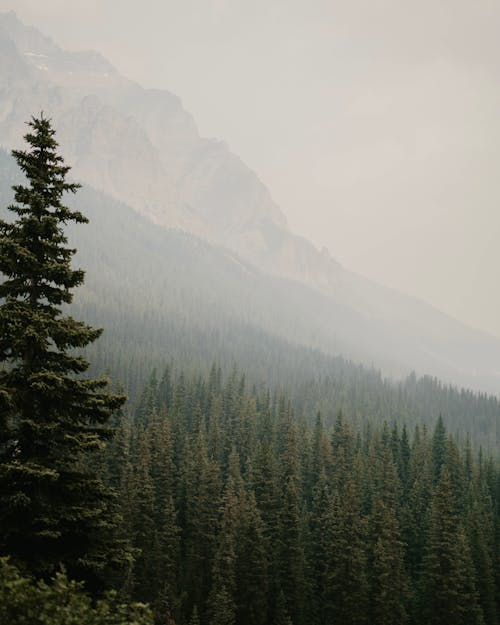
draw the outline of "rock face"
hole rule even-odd
[[[76,178],[127,204],[159,226],[183,230],[229,250],[268,274],[302,283],[328,297],[336,332],[351,348],[345,355],[377,363],[385,350],[398,354],[392,358],[393,370],[407,371],[411,368],[481,387],[486,379],[488,390],[499,391],[500,344],[492,338],[469,329],[422,303],[374,284],[342,268],[326,250],[319,251],[310,242],[288,230],[285,217],[258,176],[221,142],[200,137],[192,116],[184,110],[178,97],[166,91],[146,89],[120,75],[109,62],[96,52],[66,52],[36,30],[21,23],[13,12],[0,13],[0,146],[9,149],[20,146],[25,121],[42,110],[53,119],[62,152]]]
[[[143,88],[121,76],[103,57],[94,52],[65,52],[33,28],[23,25],[13,12],[0,14],[0,45],[7,50],[0,67],[0,144],[7,149],[19,144],[24,122],[35,112],[43,110],[54,120],[62,150],[76,177],[128,204],[158,224],[185,230],[233,250],[267,271],[299,280],[311,280],[322,268],[326,275],[319,279],[319,285],[336,265],[330,258],[319,255],[313,246],[288,231],[284,215],[273,201],[268,190],[251,170],[220,141],[201,138],[192,117],[183,109],[180,99],[169,92]]]

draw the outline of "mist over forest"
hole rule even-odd
[[[14,5],[0,1],[0,624],[81,625],[498,625],[500,604],[500,333],[493,311],[499,309],[492,278],[497,275],[492,243],[497,235],[494,138],[498,122],[487,137],[470,120],[477,114],[486,123],[495,93],[495,62],[487,56],[495,7],[441,6],[430,24],[428,3],[404,12],[394,2],[319,5],[313,11],[292,3],[286,20],[281,0],[250,10],[239,2],[156,6],[148,19],[127,1],[114,23],[104,2],[81,9],[81,33],[67,7],[49,1],[43,15],[30,0]],[[325,104],[318,99],[316,128],[307,115],[278,114],[292,84],[304,112],[318,95],[339,98],[327,124]],[[239,73],[230,89],[219,81],[237,71],[261,90],[254,107],[243,99]],[[441,93],[443,110],[404,115]],[[455,66],[455,79],[436,88],[439,63]],[[166,76],[185,90],[197,113],[188,112],[183,95],[162,87]],[[477,79],[475,95],[452,110],[446,107],[471,84]],[[204,136],[210,124],[228,132],[231,142]],[[154,16],[168,19],[169,43],[162,42]],[[420,78],[409,91],[393,81],[396,75]],[[275,121],[277,131],[264,134],[263,105]],[[118,25],[127,23],[138,35],[124,44]],[[233,91],[232,109],[225,119],[214,111],[215,97],[223,111]],[[467,120],[451,152],[457,117]],[[373,60],[373,81],[353,86],[367,71]],[[251,165],[232,149],[236,143],[250,156]],[[150,74],[144,73],[142,58],[151,60]],[[207,55],[193,66],[194,50]],[[206,76],[206,61],[220,60]],[[263,51],[269,51],[269,68],[262,66]],[[462,156],[474,143],[474,158]],[[261,49],[250,34],[262,35]]]

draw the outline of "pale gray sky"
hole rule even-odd
[[[221,138],[257,172],[287,216],[291,227],[332,252],[345,266],[383,283],[420,297],[465,322],[500,335],[500,0],[109,0],[0,0],[0,10],[14,9],[22,19],[70,49],[92,48],[101,51],[122,73],[148,86],[165,88],[177,94],[193,114],[203,135]]]

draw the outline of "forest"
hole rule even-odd
[[[326,428],[320,413],[312,426],[294,414],[287,397],[246,392],[244,377],[233,371],[224,384],[215,366],[207,378],[187,381],[181,373],[174,381],[169,373],[147,385],[132,419],[122,419],[114,442],[102,460],[105,472],[120,495],[125,533],[142,555],[135,562],[129,578],[131,596],[149,602],[160,614],[165,605],[176,622],[222,624],[325,623],[497,623],[499,528],[499,472],[491,458],[473,455],[469,442],[459,447],[439,418],[433,432],[417,425],[413,431],[386,423],[355,432],[340,413],[331,428]]]
[[[79,192],[79,185],[65,180],[69,170],[60,156],[49,119],[33,118],[26,138],[31,150],[12,153],[27,181],[11,176],[16,203],[8,208],[17,216],[0,222],[0,361],[0,620],[1,624],[86,625],[371,625],[498,625],[500,604],[500,484],[497,398],[411,375],[401,382],[389,381],[379,372],[309,347],[295,346],[249,324],[233,322],[224,330],[208,326],[192,301],[182,320],[182,300],[163,311],[156,307],[158,300],[175,299],[175,293],[152,293],[149,300],[135,300],[131,285],[124,285],[131,308],[124,308],[109,289],[106,305],[83,286],[84,271],[71,268],[75,250],[67,246],[67,223],[86,228],[85,212],[63,205],[63,195]],[[88,323],[105,326],[104,337]],[[83,295],[72,303],[78,286]]]

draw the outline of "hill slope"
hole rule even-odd
[[[401,375],[415,369],[463,385],[499,393],[500,340],[472,330],[423,303],[377,285],[344,269],[326,251],[318,252],[311,243],[289,231],[284,216],[254,172],[250,171],[223,143],[200,137],[194,122],[177,97],[165,91],[144,89],[123,77],[96,52],[65,52],[35,29],[23,25],[12,12],[0,14],[0,144],[7,147],[20,146],[24,123],[33,112],[43,110],[53,118],[64,156],[79,179],[126,203],[153,223],[193,234],[214,246],[234,264],[234,274],[221,276],[232,282],[227,291],[240,281],[243,286],[226,299],[216,312],[217,317],[231,315],[231,307],[238,306],[255,325],[302,343],[382,367],[389,374]],[[209,308],[210,294],[199,291],[200,306]],[[165,256],[164,262],[177,262],[173,256]],[[208,250],[207,244],[198,243],[200,249]],[[213,279],[205,276],[204,285]],[[128,248],[137,247],[131,240]]]
[[[471,432],[475,442],[494,450],[500,419],[500,406],[496,399],[450,388],[431,378],[417,379],[414,375],[400,383],[388,382],[377,370],[364,368],[329,354],[347,347],[335,333],[342,324],[352,324],[355,312],[300,284],[267,275],[223,248],[217,247],[188,234],[157,226],[127,206],[85,186],[71,201],[90,218],[90,224],[69,229],[70,242],[79,250],[74,264],[86,268],[85,286],[77,290],[72,314],[106,329],[103,336],[88,352],[95,371],[108,370],[122,383],[133,401],[155,367],[159,375],[166,364],[190,373],[208,372],[213,362],[219,362],[228,372],[235,362],[251,384],[287,390],[298,412],[312,419],[319,409],[330,423],[341,409],[353,422],[362,425],[366,419],[426,423],[431,426],[441,413],[452,431]],[[0,217],[6,217],[5,208],[12,198],[10,187],[21,179],[13,159],[0,149]],[[361,333],[363,317],[356,321]]]

